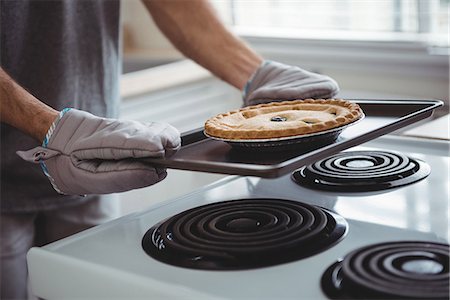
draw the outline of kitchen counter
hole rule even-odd
[[[425,123],[412,129],[406,131],[401,135],[412,137],[425,138],[439,140],[445,140],[450,141],[450,114],[447,115],[431,121],[425,121]]]

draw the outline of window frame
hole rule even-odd
[[[419,33],[395,32],[374,32],[309,30],[283,29],[246,27],[229,25],[234,32],[245,40],[258,52],[270,59],[301,65],[306,68],[318,71],[322,69],[332,69],[354,71],[370,71],[374,72],[401,75],[406,73],[410,75],[434,77],[441,79],[449,77],[449,42],[442,47],[433,39],[437,36],[423,32],[429,24],[430,18],[424,14],[418,14]],[[233,24],[233,0],[229,0],[228,4],[221,3],[222,9]],[[430,9],[430,0],[418,0],[418,5]]]
[[[318,38],[309,36],[300,36],[290,37],[286,35],[282,36],[260,35],[250,32],[245,29],[235,27],[234,31],[254,48],[257,52],[269,59],[296,64],[300,62],[304,68],[319,72],[323,69],[328,69],[354,71],[367,71],[400,75],[407,73],[419,76],[435,77],[440,79],[449,77],[449,49],[444,47],[431,46],[425,41],[405,41],[380,39],[376,40],[334,38]]]

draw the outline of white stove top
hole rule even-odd
[[[387,137],[350,150],[393,150],[427,162],[431,167],[431,174],[426,179],[404,187],[380,192],[349,194],[316,191],[300,187],[287,176],[275,179],[265,179],[231,176],[188,195],[155,206],[143,212],[132,214],[40,248],[33,248],[28,254],[29,269],[33,292],[40,297],[48,299],[75,298],[186,298],[228,299],[269,298],[328,299],[320,287],[320,279],[324,271],[339,258],[359,247],[379,242],[417,240],[449,243],[449,179],[450,161],[448,149],[449,143],[391,138]],[[193,207],[216,202],[244,198],[276,198],[294,200],[323,207],[338,213],[348,221],[348,233],[344,239],[332,247],[308,258],[275,266],[241,271],[214,271],[196,270],[177,267],[160,262],[147,255],[141,247],[142,238],[149,228],[162,220]]]

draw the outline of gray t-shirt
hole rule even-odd
[[[117,117],[119,101],[120,51],[120,4],[118,0],[55,0],[51,1],[13,0],[0,0],[0,63],[2,68],[23,87],[43,102],[58,110],[68,107],[84,110],[100,116]],[[62,205],[76,204],[90,197],[62,196],[53,190],[52,186],[41,170],[40,166],[23,161],[16,155],[15,151],[30,149],[40,144],[14,128],[1,123],[1,212],[23,212],[57,208]]]

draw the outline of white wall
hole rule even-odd
[[[127,0],[121,2],[121,18],[123,29],[123,31],[125,54],[135,52],[145,52],[150,53],[154,57],[159,55],[172,57],[181,56],[178,51],[173,48],[171,44],[159,30],[145,7],[140,0]]]

